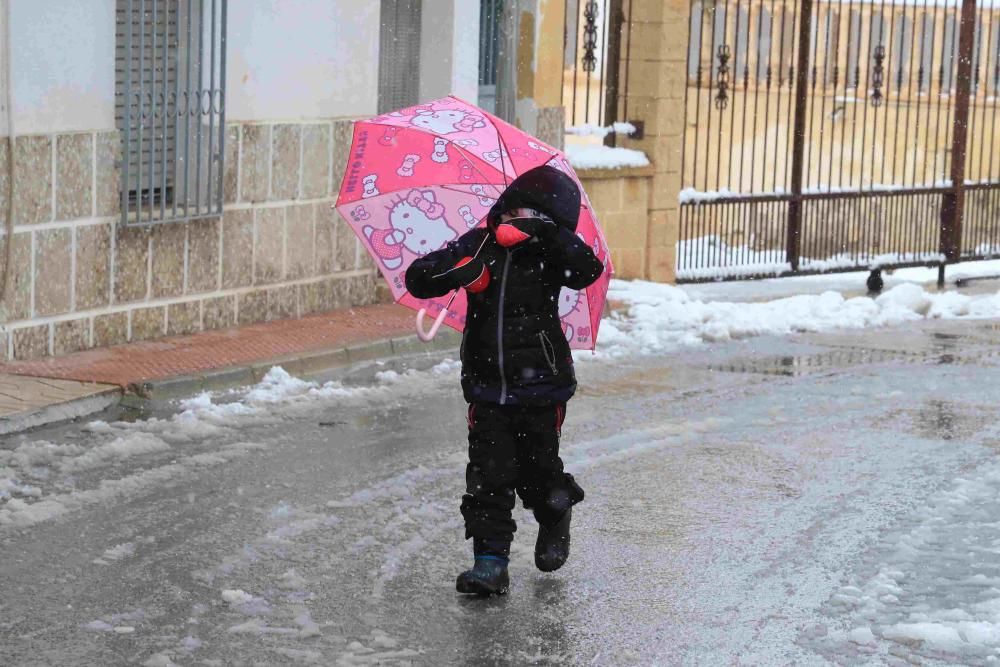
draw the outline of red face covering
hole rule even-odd
[[[493,227],[495,236],[498,243],[502,246],[508,248],[512,247],[531,238],[531,236],[520,229],[516,225],[517,221],[521,219],[540,217],[538,212],[533,209],[525,208],[509,210],[505,215],[513,216],[506,221],[499,222]]]

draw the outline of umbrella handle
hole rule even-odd
[[[433,323],[429,331],[424,331],[423,321],[427,313],[426,308],[422,308],[417,312],[416,323],[416,331],[417,335],[422,341],[427,342],[433,339],[448,313],[447,309],[442,309]]]

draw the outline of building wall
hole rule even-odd
[[[117,214],[119,205],[118,172],[115,161],[119,140],[116,132],[65,133],[16,137],[15,151],[18,223],[13,236],[13,254],[0,357],[26,359],[127,342],[289,317],[375,302],[377,271],[345,222],[332,210],[351,137],[351,121],[339,120],[302,123],[234,123],[227,126],[227,160],[224,178],[225,214],[187,223],[169,223],[145,227],[123,226]]]
[[[230,120],[246,121],[269,120],[299,120],[362,116],[376,113],[377,100],[380,4],[378,0],[234,0],[229,2],[227,84],[227,113]]]
[[[16,134],[27,134],[109,130],[114,128],[115,0],[46,0],[42,2],[9,1],[11,26],[11,81],[14,103],[14,125]],[[0,134],[7,135],[5,122],[0,128]]]
[[[356,236],[333,209],[351,139],[352,119],[376,113],[379,24],[379,0],[234,0],[229,3],[224,193],[224,214],[199,220],[140,227],[120,223],[120,139],[114,121],[115,0],[11,2],[14,117],[13,164],[0,149],[0,239],[11,248],[8,284],[0,309],[0,359],[24,359],[373,303],[382,280]],[[478,86],[477,57],[467,55],[478,31],[478,4],[462,0],[427,0],[425,20],[433,43],[434,21],[452,14],[449,49],[428,49],[424,60],[429,98],[455,93],[474,101]],[[13,219],[8,221],[7,183],[14,184]],[[6,249],[0,246],[0,268],[5,268]]]
[[[378,2],[323,2],[319,0],[247,0],[229,3],[227,114],[223,215],[185,223],[167,223],[146,228],[120,224],[120,139],[114,121],[115,0],[48,0],[43,3],[11,2],[12,59],[14,111],[14,213],[8,288],[0,314],[0,358],[22,359],[273,319],[369,303],[376,299],[377,272],[351,230],[332,209],[351,138],[351,118],[374,114],[377,98]],[[11,174],[5,150],[0,152],[0,222],[7,226],[7,184]]]

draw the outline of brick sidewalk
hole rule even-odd
[[[110,384],[125,388],[153,380],[198,374],[210,371],[253,364],[323,350],[343,349],[359,344],[407,336],[414,333],[414,311],[395,304],[379,304],[307,316],[292,320],[282,320],[87,351],[34,361],[0,364],[0,373]]]

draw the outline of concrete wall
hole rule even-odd
[[[229,3],[227,87],[228,117],[232,120],[247,121],[281,119],[292,120],[362,116],[376,113],[380,4],[378,0],[240,0]]]
[[[115,0],[44,0],[40,1],[6,0],[10,4],[11,36],[11,73],[15,134],[26,134],[106,130],[115,128],[114,112]],[[5,125],[0,130],[4,136],[8,132]]]

